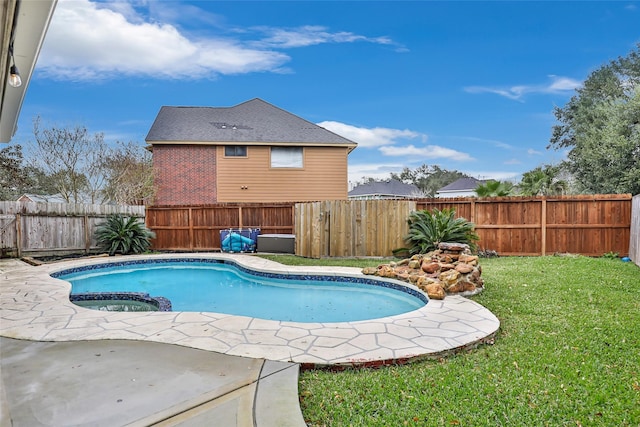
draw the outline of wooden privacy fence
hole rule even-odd
[[[352,201],[331,201],[307,203],[296,203],[295,210],[296,255],[315,258],[327,257],[382,256],[392,255],[393,250],[403,246],[403,237],[408,233],[407,220],[410,212],[416,209],[416,201],[382,200],[357,200]]]
[[[119,213],[129,216],[144,218],[145,214],[144,206],[91,205],[78,204],[1,201],[0,206],[0,241],[2,256],[43,255],[52,255],[64,253],[88,253],[97,249],[96,241],[93,236],[97,224],[101,223],[107,215]]]
[[[402,239],[408,232],[407,215],[413,210],[454,208],[457,216],[475,223],[477,232],[480,237],[479,246],[483,249],[495,250],[502,255],[544,255],[556,253],[572,253],[595,256],[610,252],[626,255],[629,251],[631,220],[631,195],[586,195],[580,196],[536,197],[425,199],[410,201],[387,200],[367,201],[344,201],[305,203],[295,204],[296,255],[310,257],[355,256],[391,256],[394,249],[406,246]]]
[[[629,257],[640,267],[640,194],[637,195],[632,198],[632,217],[630,231],[631,236],[630,238],[629,253]]]
[[[156,238],[152,242],[152,248],[158,250],[195,251],[220,250],[221,246],[220,237],[220,231],[233,228],[260,228],[262,234],[292,234],[294,230],[293,221],[293,203],[254,203],[250,204],[228,203],[220,203],[215,205],[195,206],[152,206],[147,208],[146,215],[147,226],[156,233]]]
[[[544,255],[556,253],[572,253],[590,256],[599,256],[610,251],[626,255],[629,249],[631,217],[631,195],[588,195],[533,197],[515,197],[480,199],[456,199],[444,204],[442,199],[418,201],[418,209],[427,209],[451,207],[455,209],[457,214],[476,224],[476,231],[480,237],[479,246],[484,249],[494,250],[503,255]]]
[[[503,255],[543,255],[555,253],[577,253],[590,256],[598,256],[610,252],[628,255],[640,266],[640,196],[622,195],[586,195],[588,196],[436,199],[408,200],[331,201],[308,203],[226,203],[204,206],[155,206],[146,208],[139,206],[91,205],[23,202],[0,202],[0,247],[2,256],[43,255],[62,253],[87,253],[97,249],[93,236],[95,228],[107,215],[115,213],[144,218],[146,213],[146,225],[156,233],[152,248],[159,250],[220,250],[220,231],[232,228],[260,228],[262,234],[296,234],[296,255],[309,257],[390,256],[393,250],[405,245],[403,238],[408,232],[407,220],[410,212],[419,209],[454,208],[457,215],[474,222],[480,238],[479,247],[494,250]]]

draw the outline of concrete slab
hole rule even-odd
[[[304,419],[300,410],[295,411],[290,402],[298,400],[298,378],[299,370],[296,365],[280,362],[266,361],[261,374],[259,384],[258,382],[254,405],[256,426],[263,426],[294,427],[305,425]]]
[[[24,426],[50,426],[73,425],[77,426],[152,425],[203,425],[254,426],[254,400],[265,362],[261,359],[251,359],[161,343],[117,340],[63,342],[39,342],[0,338],[0,372],[5,400],[1,406],[3,425]],[[294,398],[278,408],[285,417],[293,402],[291,419],[302,420],[297,402],[297,382],[292,384],[285,379],[284,383],[293,390]],[[293,368],[292,377],[297,381],[297,365],[283,363],[264,370],[269,384],[272,377]],[[264,422],[258,426],[282,425]],[[302,426],[303,422],[294,425]]]

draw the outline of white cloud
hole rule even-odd
[[[444,158],[457,161],[469,161],[474,159],[468,154],[444,147],[433,145],[429,145],[422,147],[416,147],[412,145],[402,147],[384,146],[379,148],[381,153],[386,156],[393,156],[398,157],[400,156],[415,157],[427,159]]]
[[[326,27],[309,25],[290,29],[286,29],[267,27],[256,27],[255,29],[265,33],[267,37],[259,41],[252,43],[255,45],[282,48],[294,48],[329,43],[342,43],[365,42],[387,45],[394,45],[393,41],[387,37],[368,37],[348,32],[330,32]]]
[[[358,127],[339,122],[331,121],[324,121],[316,124],[322,127],[357,143],[360,148],[366,148],[393,145],[400,139],[411,139],[420,138],[423,142],[427,140],[428,135],[406,129],[402,130],[396,129],[378,127],[372,128],[366,128]]]
[[[518,160],[520,159],[513,158],[508,160],[504,162],[502,162],[506,165],[515,165],[522,164],[522,161]]]
[[[458,140],[469,141],[471,142],[485,144],[485,143],[493,145],[499,148],[511,150],[515,148],[511,145],[498,140],[466,136],[452,136],[450,137]]]
[[[550,75],[551,82],[546,84],[532,85],[520,85],[509,87],[496,87],[474,86],[465,87],[464,90],[469,93],[491,93],[515,100],[521,100],[525,95],[538,93],[547,94],[561,94],[571,92],[580,87],[582,83],[580,81],[566,77]]]
[[[545,153],[532,149],[528,149],[527,152],[528,155],[542,155]]]
[[[211,77],[219,73],[227,74],[269,70],[276,70],[289,60],[289,56],[278,52],[246,48],[232,40],[216,39],[190,40],[175,27],[169,24],[142,22],[131,18],[131,8],[124,14],[119,10],[101,8],[86,0],[61,1],[57,5],[38,64],[38,68],[50,76],[75,80],[109,78],[120,74],[153,76],[158,78]]]
[[[553,80],[551,84],[546,88],[549,93],[554,93],[566,91],[572,91],[580,87],[582,83],[576,80],[570,78],[551,75],[552,76],[548,76]]]
[[[391,173],[401,173],[404,167],[404,165],[396,163],[377,163],[355,164],[348,164],[348,179],[349,183],[353,183],[361,181],[365,178],[373,178],[378,180],[389,179]]]
[[[510,181],[515,182],[519,181],[520,174],[519,172],[503,171],[481,171],[465,170],[464,173],[477,179],[485,180],[489,180]]]
[[[124,75],[169,79],[192,78],[213,78],[221,74],[236,74],[256,72],[287,72],[285,65],[292,58],[278,49],[306,46],[323,43],[350,43],[359,41],[387,45],[396,45],[388,37],[368,37],[348,32],[331,32],[323,27],[308,26],[290,30],[263,27],[248,34],[246,28],[228,37],[199,33],[197,37],[184,32],[175,22],[186,19],[153,2],[128,3],[124,2],[96,3],[86,0],[59,0],[38,63],[38,70],[48,77],[75,80],[102,80]],[[207,28],[216,28],[214,23],[221,19],[215,15],[201,11],[202,17],[196,19],[202,22],[208,22]],[[181,5],[180,10],[192,17],[197,16],[193,6]]]

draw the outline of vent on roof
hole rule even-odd
[[[254,129],[250,127],[245,125],[236,124],[232,124],[224,122],[210,122],[215,128],[220,129],[229,129],[234,130],[238,129],[245,130],[251,130]]]

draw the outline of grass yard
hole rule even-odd
[[[511,257],[505,258],[481,259],[486,291],[472,298],[491,310],[502,322],[494,345],[486,345],[470,352],[439,360],[426,361],[375,370],[351,370],[342,372],[308,371],[301,374],[299,389],[303,415],[309,426],[636,426],[640,426],[640,268],[633,264],[610,259],[579,257]],[[367,266],[379,264],[381,260],[311,260],[293,257],[276,256],[271,259],[288,264]]]

